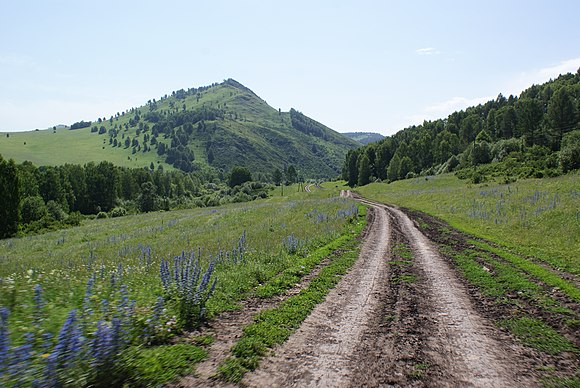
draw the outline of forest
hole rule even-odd
[[[501,94],[494,100],[450,114],[447,118],[433,121],[425,121],[422,125],[412,126],[382,140],[348,152],[343,166],[342,177],[351,186],[362,186],[375,181],[393,181],[418,176],[424,176],[456,171],[459,177],[468,178],[478,183],[490,176],[501,176],[508,181],[519,178],[557,176],[580,167],[580,70],[574,74],[568,73],[541,85],[534,85],[525,90],[518,96],[505,97]]]

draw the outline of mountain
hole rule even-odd
[[[340,173],[342,162],[348,150],[358,147],[358,143],[293,109],[287,112],[274,109],[248,88],[234,80],[229,79],[221,83],[203,87],[177,90],[158,99],[149,100],[145,105],[91,121],[73,123],[65,129],[55,127],[48,130],[3,134],[0,138],[0,153],[5,159],[12,158],[19,162],[28,160],[38,165],[83,164],[90,161],[108,160],[116,164],[131,167],[149,167],[151,163],[188,172],[209,167],[228,172],[236,165],[247,167],[252,172],[269,174],[277,168],[281,170],[292,164],[302,176],[315,178],[335,176]]]
[[[354,140],[363,145],[366,145],[372,142],[380,141],[380,140],[384,138],[384,136],[380,134],[371,132],[349,132],[347,133],[342,133],[342,136],[343,135],[353,140]]]

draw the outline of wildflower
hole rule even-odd
[[[0,308],[0,377],[2,376],[5,369],[5,365],[8,359],[8,355],[10,343],[9,336],[8,327],[8,323],[9,309],[2,307],[4,308]]]
[[[77,322],[77,310],[72,310],[63,324],[59,332],[57,339],[57,343],[54,348],[53,353],[55,365],[58,369],[65,369],[74,364],[76,358],[79,354],[81,349],[81,332]]]

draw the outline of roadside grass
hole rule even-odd
[[[567,175],[553,178],[519,180],[513,183],[505,184],[489,182],[481,185],[475,185],[467,183],[450,174],[409,179],[390,183],[373,183],[355,189],[366,198],[384,203],[393,204],[421,211],[444,220],[453,227],[468,234],[494,242],[520,255],[534,257],[558,269],[574,275],[580,275],[580,192],[578,185],[580,174],[572,173]]]
[[[131,381],[132,386],[157,386],[175,379],[178,377],[193,371],[195,364],[201,361],[207,357],[207,352],[200,347],[187,344],[174,344],[151,347],[136,346],[128,349],[121,355],[123,361],[119,364],[121,368],[119,375],[124,376],[126,380]],[[99,381],[100,386],[105,386],[106,379]]]
[[[231,350],[232,355],[225,360],[218,368],[220,378],[226,381],[239,382],[246,372],[253,370],[258,366],[260,360],[274,345],[283,343],[299,326],[317,304],[323,301],[326,295],[338,282],[357,259],[359,250],[359,244],[356,238],[364,226],[364,221],[358,221],[356,227],[352,229],[349,235],[341,237],[340,242],[331,256],[329,264],[323,267],[315,278],[309,283],[308,287],[283,302],[276,308],[263,311],[255,318],[253,323],[245,327],[243,335]]]
[[[87,221],[79,227],[35,236],[0,241],[0,305],[10,309],[2,334],[10,332],[9,340],[14,351],[28,345],[29,333],[34,333],[35,338],[53,336],[51,341],[33,344],[32,353],[21,366],[26,371],[17,382],[5,376],[0,383],[25,385],[40,377],[47,353],[36,346],[54,346],[62,324],[73,309],[78,310],[79,324],[87,330],[85,344],[95,341],[99,322],[131,310],[135,326],[125,328],[128,332],[140,337],[156,312],[158,298],[164,294],[160,273],[160,263],[180,255],[193,253],[200,258],[200,268],[205,271],[211,262],[215,263],[214,275],[218,280],[214,293],[207,303],[205,316],[210,318],[225,310],[237,308],[238,302],[272,280],[284,278],[284,274],[295,275],[298,264],[311,269],[315,260],[306,259],[311,253],[352,232],[354,215],[348,215],[356,205],[352,200],[326,197],[326,193],[300,193],[295,186],[282,196],[253,202],[219,207],[152,213],[109,219]],[[175,306],[168,302],[158,320],[164,331],[151,342],[163,347],[142,345],[140,349],[148,349],[152,357],[164,358],[156,352],[165,353],[170,347],[162,345],[181,331],[181,323],[175,321]],[[131,379],[147,379],[156,372],[148,372],[148,359],[138,358],[142,366],[132,365],[140,376],[131,375]],[[291,253],[284,243],[290,236],[300,243],[300,251]],[[90,376],[101,372],[94,368],[89,371],[78,371],[80,382],[84,377],[91,384]],[[188,358],[193,348],[177,347],[174,356]],[[35,295],[38,286],[42,290],[39,301]],[[212,339],[199,339],[201,347]],[[111,327],[110,320],[104,323]]]
[[[580,303],[580,290],[565,280],[558,276],[553,272],[545,268],[530,261],[513,254],[502,249],[480,241],[469,240],[470,243],[480,248],[493,253],[541,281],[549,286],[559,288],[564,293],[574,300]]]
[[[561,335],[552,328],[540,320],[529,317],[522,317],[502,321],[501,325],[507,328],[519,338],[527,345],[550,354],[555,354],[567,351],[576,353],[580,353],[579,349],[575,347]]]

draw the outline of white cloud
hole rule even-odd
[[[37,128],[42,129],[61,124],[69,125],[77,121],[84,120],[94,120],[98,117],[107,117],[135,105],[134,101],[119,99],[120,100],[101,101],[103,100],[82,102],[78,101],[44,100],[35,101],[25,104],[18,104],[8,101],[0,101],[0,116],[3,120],[0,124],[0,131],[5,132],[32,130]]]
[[[519,95],[524,90],[534,84],[541,84],[558,77],[559,75],[569,73],[575,73],[580,67],[580,58],[572,58],[549,66],[520,73],[518,77],[517,77],[507,85],[507,94]]]
[[[472,106],[477,106],[495,98],[492,96],[486,96],[484,97],[467,98],[465,97],[454,97],[450,99],[432,104],[424,108],[421,113],[416,114],[405,117],[405,123],[399,129],[412,125],[417,125],[421,124],[425,121],[447,118],[448,115],[456,111],[460,111]]]
[[[415,53],[419,55],[436,55],[440,54],[440,50],[439,52],[437,49],[430,47],[426,48],[422,48],[415,50]]]

